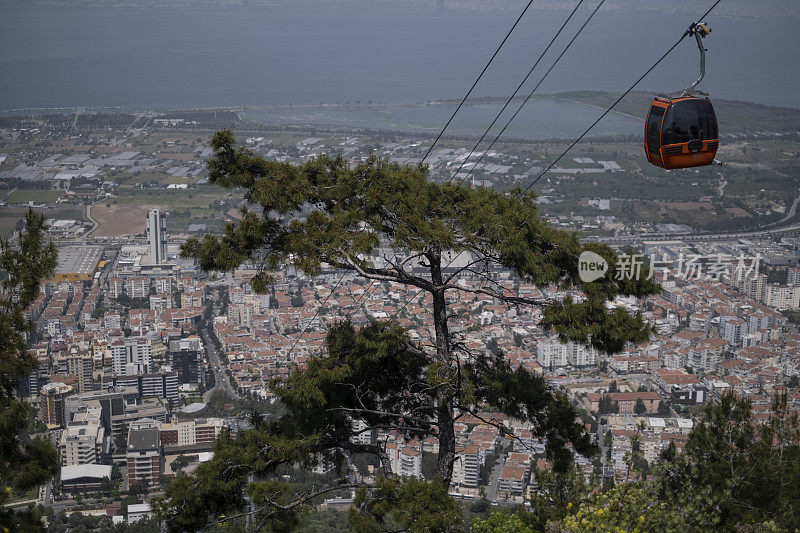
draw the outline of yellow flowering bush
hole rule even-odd
[[[576,508],[575,512],[565,517],[561,525],[562,530],[573,533],[595,532],[600,533],[639,533],[655,531],[661,532],[710,531],[719,523],[719,511],[705,489],[698,489],[693,496],[690,491],[682,491],[673,497],[665,497],[654,483],[639,481],[623,483],[604,493],[598,494]]]

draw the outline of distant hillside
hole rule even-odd
[[[714,105],[720,127],[723,133],[776,132],[798,132],[800,121],[800,109],[770,106],[748,102],[733,100],[715,99],[712,94],[712,101]],[[646,114],[653,97],[653,93],[637,92],[629,95],[616,107],[615,111],[643,118]],[[612,104],[618,95],[602,92],[579,91],[562,93],[553,96],[557,98],[568,99],[605,108]]]
[[[718,99],[711,97],[722,133],[741,134],[756,132],[797,132],[800,127],[800,109],[770,106],[749,102],[733,100]],[[537,99],[557,99],[581,103],[606,109],[618,98],[618,94],[599,91],[574,91],[547,95],[539,95]],[[653,94],[648,92],[632,92],[615,107],[613,111],[644,120],[652,100]],[[470,99],[469,104],[503,102],[506,98],[496,97]]]

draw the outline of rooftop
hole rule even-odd
[[[158,450],[159,446],[159,432],[157,428],[143,428],[145,429],[132,430],[129,432],[128,439],[128,451],[141,451]]]
[[[103,252],[103,247],[99,246],[82,246],[78,247],[65,247],[59,248],[58,261],[58,265],[55,270],[55,274],[91,274],[95,269]]]
[[[98,479],[111,477],[112,466],[108,465],[90,464],[83,464],[79,465],[64,466],[61,470],[61,478],[62,482],[84,478],[93,478]]]
[[[128,504],[128,513],[143,513],[151,511],[151,507],[149,503],[144,503],[140,504]]]

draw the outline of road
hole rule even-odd
[[[646,241],[653,241],[675,239],[683,241],[705,241],[728,240],[757,237],[788,233],[800,232],[800,224],[795,224],[785,227],[744,232],[712,234],[661,234],[657,233],[632,236],[612,237],[602,237],[595,239],[599,242],[611,245],[636,245]],[[797,205],[793,205],[792,209],[796,211]]]
[[[215,384],[213,388],[208,390],[203,396],[204,402],[208,402],[214,390],[222,390],[233,398],[237,398],[238,396],[232,387],[228,378],[223,369],[223,365],[218,352],[209,334],[207,329],[202,329],[201,334],[208,357],[209,363],[211,364],[215,379]],[[213,309],[213,316],[217,316],[219,309],[215,303]]]
[[[486,498],[491,502],[496,502],[499,485],[499,481],[504,463],[504,453],[502,453],[494,464],[490,473],[488,483],[486,489]]]
[[[80,237],[83,238],[88,237],[92,232],[96,230],[99,224],[91,215],[91,210],[93,206],[97,204],[103,202],[102,201],[95,202],[86,206],[86,216],[89,221],[93,223],[93,227],[82,236]]]
[[[800,204],[800,197],[797,197],[794,201],[787,214],[785,217],[778,221],[767,225],[762,227],[766,228],[779,225],[787,222],[793,218],[797,212],[798,204]]]

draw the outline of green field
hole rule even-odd
[[[5,207],[0,213],[0,236],[5,237],[10,237],[15,230],[17,223],[24,218],[24,210],[17,208],[9,208]]]
[[[176,210],[197,209],[208,209],[213,202],[222,200],[230,193],[218,187],[205,186],[193,189],[179,190],[172,189],[142,190],[120,190],[120,194],[116,199],[118,203],[125,204],[149,205],[156,206],[168,206]]]
[[[54,202],[62,195],[63,191],[49,190],[31,190],[19,189],[9,193],[5,199],[6,203],[26,203],[30,202],[39,203],[50,203]]]

